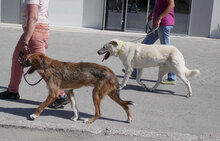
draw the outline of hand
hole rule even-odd
[[[153,26],[155,27],[153,28],[155,28],[159,27],[161,22],[161,18],[158,18],[155,22]]]
[[[152,20],[153,14],[151,13],[148,17],[148,22]]]
[[[23,40],[22,43],[22,51],[25,53],[29,54],[29,52],[28,43]]]

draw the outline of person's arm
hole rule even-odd
[[[168,5],[167,6],[163,13],[161,13],[161,14],[158,18],[154,24],[154,27],[158,27],[160,24],[162,19],[175,7],[174,0],[167,0]]]
[[[28,44],[30,39],[31,39],[33,33],[35,29],[36,24],[38,19],[38,5],[34,4],[28,4],[27,6],[28,16],[27,25],[24,31],[24,38],[23,40],[24,44]],[[26,51],[26,48],[25,49]]]

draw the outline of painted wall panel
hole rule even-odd
[[[83,7],[83,21],[82,26],[85,27],[95,28],[102,29],[103,15],[104,4],[104,0],[84,0]]]
[[[189,30],[189,35],[194,36],[199,36],[208,37],[210,33],[210,30],[212,14],[213,0],[192,0],[191,11],[190,23]]]
[[[50,0],[49,7],[49,21],[51,25],[62,26],[77,27],[81,27],[82,25],[83,6],[83,0]]]
[[[219,5],[220,7],[220,0],[214,0],[213,6],[212,17],[210,31],[210,37],[213,38],[219,38],[220,40],[220,15],[219,17],[220,10]]]
[[[20,23],[20,0],[1,0],[1,22],[4,23]]]

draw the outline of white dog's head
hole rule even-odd
[[[106,60],[111,56],[117,56],[119,55],[119,51],[121,47],[120,47],[123,41],[116,39],[114,39],[104,45],[103,48],[102,48],[96,52],[100,55],[106,54],[105,55],[102,61]]]

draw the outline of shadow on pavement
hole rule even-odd
[[[29,120],[29,116],[35,112],[39,104],[40,106],[41,102],[34,101],[30,100],[22,99],[18,99],[20,100],[5,100],[8,101],[13,102],[20,103],[24,104],[37,105],[36,108],[10,108],[0,107],[0,112],[6,113],[18,116],[25,117]],[[41,115],[39,116],[53,116],[65,119],[69,119],[73,116],[73,112],[70,110],[56,109],[51,109],[45,108]],[[83,121],[82,117],[83,118],[90,118],[95,115],[92,115],[87,113],[79,112],[79,120]],[[121,122],[127,122],[125,121],[114,119],[104,117],[100,117],[99,119],[112,121]],[[91,112],[93,112],[92,110]]]
[[[145,92],[158,94],[169,95],[175,96],[186,97],[186,95],[178,94],[177,94],[173,91],[158,89],[155,90],[151,92],[152,91],[148,91],[141,87],[139,84],[135,85],[127,84],[126,87],[125,87],[122,89],[129,90],[133,90]],[[141,79],[141,81],[145,81],[155,83],[157,82],[154,80]],[[118,78],[124,78],[124,76],[117,75]],[[133,79],[135,78],[131,78],[129,79]]]
[[[178,94],[177,94],[173,91],[158,89],[157,89],[153,91],[148,91],[143,88],[142,87],[138,85],[139,86],[135,85],[129,85],[131,84],[128,85],[122,89],[133,90],[141,91],[145,92],[158,94],[165,95],[170,95],[175,96],[186,97],[186,95]]]

